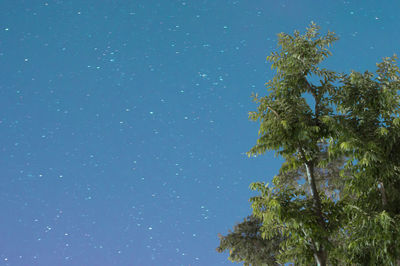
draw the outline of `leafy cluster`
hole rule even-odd
[[[276,237],[269,239],[264,239],[261,235],[262,220],[254,216],[249,216],[241,223],[234,226],[233,232],[230,231],[228,235],[226,236],[219,235],[220,241],[220,245],[217,249],[218,252],[223,252],[226,250],[230,250],[229,255],[229,260],[236,262],[244,262],[244,266],[253,265],[278,265],[276,256],[279,254],[279,246],[282,240],[280,237]]]
[[[258,191],[259,195],[250,199],[253,210],[252,219],[257,219],[257,226],[247,227],[249,220],[236,226],[234,231],[223,237],[218,251],[231,250],[231,259],[254,265],[271,265],[291,262],[300,265],[400,265],[400,203],[400,72],[396,62],[397,56],[385,58],[377,66],[376,74],[368,72],[361,73],[353,71],[349,74],[337,73],[319,66],[331,54],[328,49],[337,38],[332,31],[320,37],[318,25],[312,23],[303,36],[297,31],[292,35],[282,33],[278,35],[278,50],[267,57],[277,74],[267,83],[268,95],[263,97],[252,95],[258,106],[258,110],[249,114],[250,119],[260,123],[259,137],[255,146],[248,152],[249,156],[256,156],[272,150],[285,159],[278,175],[273,178],[272,186],[259,182],[251,184],[251,189]],[[263,261],[262,252],[257,246],[255,239],[278,248],[266,250],[268,260]],[[244,229],[252,231],[257,238],[241,238]],[[320,84],[310,83],[317,78]]]

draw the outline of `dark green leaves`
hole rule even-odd
[[[234,226],[234,229],[225,236],[219,235],[220,244],[216,251],[220,252],[229,251],[229,259],[234,262],[244,262],[244,265],[278,265],[276,258],[279,254],[279,246],[282,241],[282,238],[278,236],[270,239],[266,239],[261,236],[261,229],[262,221],[254,216],[249,216],[242,222]]]

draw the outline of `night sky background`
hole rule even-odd
[[[218,233],[226,234],[231,227],[251,213],[248,200],[253,194],[248,187],[253,181],[269,181],[278,172],[282,159],[274,158],[272,152],[257,158],[248,158],[245,154],[257,141],[258,124],[248,121],[248,113],[256,108],[250,97],[252,91],[265,96],[264,83],[274,75],[264,58],[276,48],[277,32],[303,31],[314,20],[321,28],[321,32],[334,31],[341,37],[331,50],[334,54],[323,65],[339,72],[376,70],[375,62],[400,51],[400,1],[278,0],[253,1],[211,0],[147,0],[143,1],[79,0],[64,1],[2,0],[0,5],[0,265],[231,265],[226,254],[217,254]]]

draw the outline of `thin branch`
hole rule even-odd
[[[387,199],[386,192],[383,182],[379,182],[378,187],[381,193],[382,199],[382,203],[384,208],[386,207],[388,203]]]
[[[315,100],[315,105],[314,110],[315,108],[316,123],[318,127],[319,125],[319,120],[318,120],[320,109],[320,103],[321,97],[322,96],[318,95],[316,88],[309,83],[306,77],[304,77],[304,81],[306,85],[310,91]]]
[[[308,89],[310,90],[313,95],[315,95],[314,89],[312,85],[311,87],[311,85],[308,81],[306,77],[303,77],[306,85],[307,85]]]
[[[279,114],[272,108],[270,106],[266,106],[269,110],[273,112],[277,117],[277,118],[281,120],[281,118]]]

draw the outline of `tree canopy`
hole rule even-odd
[[[319,66],[331,53],[328,48],[338,39],[333,31],[321,36],[317,25],[312,22],[303,35],[296,30],[293,35],[278,33],[278,50],[267,57],[276,73],[272,80],[266,83],[268,94],[264,96],[252,95],[258,106],[257,110],[249,114],[250,119],[260,123],[259,136],[256,145],[248,151],[248,156],[257,156],[271,150],[285,159],[278,175],[273,178],[272,185],[261,182],[251,183],[250,188],[260,194],[250,199],[253,214],[226,236],[220,236],[221,243],[218,251],[231,250],[230,259],[253,265],[273,265],[291,262],[300,265],[400,265],[400,259],[400,205],[400,75],[396,55],[384,58],[377,66],[376,74],[366,71],[362,73],[353,71],[349,74],[335,72]],[[266,249],[258,249],[256,245],[265,245]],[[244,232],[253,232],[249,239]],[[310,82],[318,79],[318,84]]]

